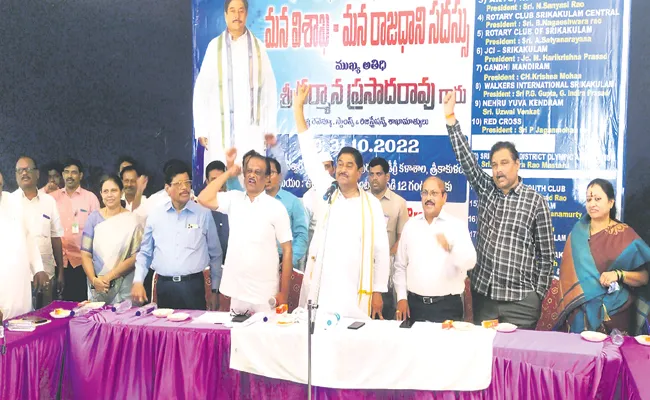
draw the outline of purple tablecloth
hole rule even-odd
[[[19,399],[23,400],[40,399],[56,399],[61,377],[64,349],[70,318],[60,319],[54,319],[50,317],[49,313],[56,308],[72,309],[77,303],[57,301],[47,307],[29,314],[47,318],[52,321],[48,324],[37,327],[34,332],[10,332],[5,329],[7,351],[4,356],[0,355],[0,399]]]
[[[70,344],[67,349],[63,394],[64,398],[83,399],[196,399],[200,398],[273,400],[306,398],[306,386],[248,374],[229,369],[230,331],[215,325],[199,325],[188,322],[175,323],[153,317],[134,317],[131,313],[119,316],[109,312],[103,312],[87,318],[74,319],[70,325]],[[589,343],[574,335],[552,332],[519,331],[511,334],[497,334],[495,341],[493,379],[491,386],[484,391],[463,393],[383,390],[379,391],[343,390],[315,388],[316,399],[448,399],[608,399],[613,397],[622,360],[618,348],[607,341],[603,343]],[[202,311],[191,311],[192,316],[199,316]]]
[[[628,337],[621,348],[621,352],[623,359],[623,364],[621,368],[621,398],[628,400],[646,400],[650,399],[650,346],[643,346],[637,343],[634,338]]]

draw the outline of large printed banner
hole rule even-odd
[[[317,133],[317,147],[334,158],[342,146],[353,146],[361,152],[366,163],[376,156],[387,159],[391,168],[390,187],[409,201],[410,214],[422,212],[419,193],[424,178],[433,174],[444,180],[449,193],[446,209],[461,218],[467,218],[473,236],[476,230],[476,195],[470,190],[447,137],[442,100],[449,91],[456,90],[456,115],[482,166],[491,174],[488,149],[498,140],[514,141],[521,155],[520,177],[547,197],[553,218],[558,262],[570,229],[583,214],[587,182],[596,177],[610,179],[617,189],[617,204],[622,210],[624,146],[629,28],[629,1],[598,0],[582,1],[492,0],[373,0],[249,0],[194,0],[195,130],[194,168],[197,179],[211,160],[223,158],[223,150],[233,144],[242,152],[252,148],[265,151],[264,134],[276,134],[280,142],[272,152],[286,165],[284,188],[301,197],[310,186],[302,164],[292,111],[294,91],[299,83],[310,83],[311,89],[306,115],[311,129]],[[202,181],[195,179],[197,191]]]

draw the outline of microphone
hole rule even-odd
[[[323,201],[324,200],[328,201],[329,204],[331,204],[331,198],[333,193],[337,190],[339,186],[337,181],[336,180],[332,182],[332,183],[323,197]]]

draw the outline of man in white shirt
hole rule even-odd
[[[219,191],[229,178],[239,175],[240,168],[234,165],[236,150],[231,148],[227,153],[227,171],[209,184],[198,196],[199,203],[208,208],[228,215],[229,225],[228,251],[223,267],[223,273],[219,291],[226,296],[231,297],[231,308],[237,313],[269,311],[271,298],[275,298],[276,304],[287,304],[292,268],[292,233],[288,213],[281,202],[265,193],[265,188],[270,172],[269,160],[257,154],[251,156],[244,165],[245,191]],[[278,263],[279,255],[276,240],[280,245],[283,255],[280,279],[278,271]]]
[[[466,222],[458,220],[441,211],[446,201],[447,195],[443,181],[436,177],[429,177],[423,182],[421,194],[423,213],[411,218],[404,227],[399,243],[395,261],[395,271],[393,279],[398,298],[396,320],[406,320],[440,322],[447,320],[463,321],[463,306],[461,296],[464,290],[467,271],[473,268],[476,262],[476,252],[470,237]]]
[[[234,147],[244,151],[253,149],[262,155],[266,154],[266,145],[274,145],[278,110],[276,80],[263,42],[257,39],[246,27],[248,8],[248,0],[225,0],[224,5],[224,13],[227,30],[210,42],[195,83],[193,103],[195,134],[198,141],[206,150],[204,159],[206,163],[216,160],[225,161],[225,150]]]
[[[364,319],[377,317],[382,319],[382,293],[387,292],[389,273],[389,248],[383,211],[378,199],[359,189],[358,182],[363,171],[363,160],[358,150],[346,146],[338,153],[335,182],[323,168],[319,159],[312,132],[308,131],[303,109],[309,90],[308,85],[300,85],[294,99],[294,115],[305,169],[317,192],[327,196],[328,200],[321,200],[315,210],[318,222],[310,248],[301,293],[300,305],[305,306],[309,300],[318,304],[319,313],[336,313],[346,317]]]
[[[19,187],[13,195],[22,208],[29,235],[38,247],[43,264],[44,271],[48,277],[48,281],[42,292],[42,298],[36,300],[35,308],[41,308],[51,303],[54,298],[55,290],[60,294],[64,286],[62,239],[64,232],[54,198],[47,194],[39,192],[37,185],[39,177],[39,170],[34,160],[29,157],[20,157],[16,164],[16,180]],[[57,281],[52,280],[57,274]]]
[[[124,187],[122,199],[125,204],[125,208],[130,211],[138,208],[139,204],[147,198],[143,193],[146,183],[143,187],[138,181],[142,177],[134,165],[124,166],[120,172],[120,177]]]
[[[47,282],[47,275],[43,270],[43,265],[38,248],[29,235],[20,205],[10,193],[2,191],[4,184],[4,177],[0,172],[0,253],[2,257],[0,264],[0,309],[5,319],[9,319],[28,312],[32,309],[32,288],[30,283],[32,273],[35,287],[37,291],[41,291]]]

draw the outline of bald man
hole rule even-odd
[[[397,320],[441,322],[448,320],[463,321],[463,306],[461,298],[464,288],[467,271],[473,268],[476,262],[476,252],[470,237],[467,223],[454,218],[442,211],[447,198],[444,182],[436,177],[429,177],[423,182],[421,194],[423,213],[412,218],[405,224],[399,243],[394,265],[395,269],[393,278],[398,300],[396,315]]]

